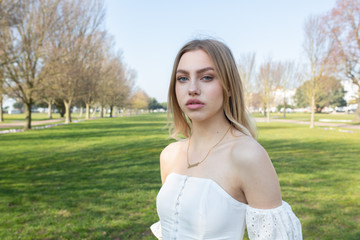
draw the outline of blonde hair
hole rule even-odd
[[[180,59],[187,52],[197,50],[203,50],[208,54],[214,63],[216,72],[221,81],[223,89],[223,93],[224,113],[230,124],[238,130],[247,135],[256,138],[256,128],[246,109],[242,83],[236,64],[230,49],[223,43],[219,41],[211,39],[199,39],[188,42],[181,48],[176,57],[174,62],[168,94],[168,122],[173,121],[169,130],[172,137],[177,138],[178,135],[181,134],[188,138],[191,134],[191,124],[187,117],[181,109],[178,103],[175,90],[176,78],[176,73]]]

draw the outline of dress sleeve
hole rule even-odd
[[[258,209],[247,206],[246,217],[246,222],[249,239],[251,240],[302,240],[302,235],[301,224],[299,220],[295,215],[292,210],[289,204],[282,200],[282,205],[276,208],[270,209]]]
[[[162,234],[160,221],[157,222],[151,225],[150,229],[157,239],[162,240]]]

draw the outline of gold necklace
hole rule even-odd
[[[206,155],[202,160],[197,162],[198,163],[190,164],[189,161],[189,156],[188,156],[190,144],[191,136],[190,137],[188,142],[187,151],[187,158],[188,168],[196,167],[197,166],[206,160],[206,159],[210,153],[224,138],[231,128],[231,125],[222,137],[215,145],[210,148]]]

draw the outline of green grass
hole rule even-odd
[[[0,123],[0,125],[1,127],[1,124],[12,123],[25,122],[25,117],[27,116],[23,113],[19,114],[4,114],[4,121]],[[48,115],[47,113],[32,113],[31,117],[33,122],[34,121],[49,120]],[[79,114],[80,113],[72,113],[71,116],[72,120],[83,119],[85,118],[85,114],[84,112],[81,118]],[[53,113],[52,115],[52,119],[60,119],[61,117],[59,113]],[[96,114],[96,118],[98,115],[99,114]]]
[[[326,122],[339,122],[339,120],[344,120],[349,121],[351,122],[344,122],[347,124],[358,124],[360,123],[353,122],[354,118],[354,114],[336,113],[337,114],[317,113],[315,115],[315,120],[317,123],[321,119],[331,120]],[[285,119],[303,121],[310,121],[311,114],[309,113],[287,113]],[[270,116],[273,119],[283,119],[283,113],[271,113]],[[258,113],[253,113],[253,117],[261,118],[265,118],[264,114]]]
[[[360,239],[360,173],[360,133],[351,133],[326,131],[320,128],[311,129],[307,126],[291,124],[271,123],[272,124],[261,123],[259,131],[259,142],[267,149],[277,171],[282,188],[283,199],[290,203],[303,224],[304,239]]]
[[[123,118],[101,119],[60,126],[48,129],[1,135],[0,142],[0,239],[154,239],[149,229],[150,224],[158,220],[155,203],[157,193],[161,185],[159,173],[159,153],[171,141],[167,137],[167,130],[163,128],[166,121],[166,114],[150,114]],[[347,133],[328,131],[318,128],[310,129],[305,125],[274,123],[259,123],[259,142],[267,149],[279,176],[284,200],[289,202],[302,223],[304,239],[360,239],[360,218],[360,160],[360,133]]]
[[[21,114],[4,114],[4,121],[0,123],[0,131],[4,130],[15,129],[24,129],[25,123],[25,114],[23,113]],[[47,113],[32,113],[32,127],[35,127],[33,124],[34,121],[38,121],[49,120],[48,115]],[[56,113],[52,113],[52,120],[59,119],[61,120],[56,122],[57,123],[63,123],[65,122],[65,118],[61,118],[60,114]],[[72,121],[73,121],[85,119],[85,114],[83,114],[81,118],[78,113],[74,113],[71,115]],[[8,124],[12,124],[13,123],[22,123],[22,124],[15,126],[8,127],[4,127],[4,125]],[[37,124],[36,126],[43,126],[51,124],[56,124],[54,123],[45,123],[43,124]]]
[[[21,114],[4,114],[4,123],[25,122],[25,114],[23,113]],[[32,120],[37,121],[44,120],[48,120],[48,114],[46,113],[32,113]],[[53,119],[61,118],[60,115],[61,114],[55,113],[52,114]],[[78,114],[74,114],[75,117]]]

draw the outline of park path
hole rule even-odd
[[[59,122],[65,120],[63,119],[48,119],[50,120],[33,121],[31,123],[32,126],[34,126],[46,124]],[[0,128],[12,128],[23,127],[25,124],[25,122],[18,122],[14,123],[2,123],[0,124]]]
[[[360,129],[360,125],[356,125],[340,123],[319,122],[315,122],[315,126],[320,126],[335,127],[353,129]],[[293,120],[289,119],[271,119],[271,122],[280,122],[293,123],[297,124],[310,125],[310,122],[306,121]],[[268,120],[265,118],[255,118],[255,121],[258,122],[265,122]]]

